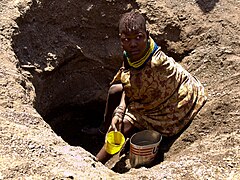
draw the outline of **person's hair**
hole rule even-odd
[[[122,15],[119,22],[119,33],[126,32],[135,31],[133,30],[140,29],[146,31],[146,21],[142,14],[133,10],[130,12],[128,12]]]

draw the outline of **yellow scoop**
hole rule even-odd
[[[124,136],[121,132],[118,131],[114,132],[116,131],[112,131],[108,133],[106,137],[105,148],[106,152],[113,155],[114,154],[120,151],[125,141],[125,137]]]

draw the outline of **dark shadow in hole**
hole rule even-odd
[[[196,2],[200,8],[204,13],[207,13],[214,9],[214,8],[217,2],[218,4],[219,0],[196,0]]]
[[[129,167],[128,169],[126,162],[128,158],[129,160],[129,153],[128,153],[118,161],[112,169],[114,172],[117,172],[122,174],[127,172],[131,169]]]
[[[101,137],[89,136],[81,132],[81,128],[86,127],[98,127],[103,120],[103,116],[104,106],[103,102],[93,102],[81,107],[82,106],[72,105],[66,104],[60,107],[57,107],[51,110],[50,113],[45,116],[44,119],[51,127],[57,135],[61,136],[64,141],[73,146],[80,146],[94,155],[101,149],[102,143],[95,143],[98,142],[105,142]]]

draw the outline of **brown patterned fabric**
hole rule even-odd
[[[127,69],[121,68],[117,75],[114,78],[114,82],[120,79],[124,87],[125,94],[129,99],[129,103],[124,117],[128,120],[135,126],[140,129],[153,129],[165,136],[171,136],[176,134],[182,130],[193,118],[205,103],[207,99],[203,87],[199,81],[188,73],[182,66],[169,57],[164,54],[159,48],[152,57],[142,69],[137,69],[131,68]]]

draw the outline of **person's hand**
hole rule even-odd
[[[121,117],[117,115],[113,116],[111,124],[111,127],[110,128],[115,131],[121,131],[122,123],[123,122],[122,117]]]

